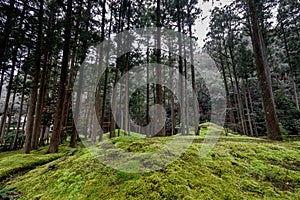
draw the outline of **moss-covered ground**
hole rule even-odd
[[[13,166],[18,166],[17,159],[24,165],[31,162],[36,162],[40,159],[51,160],[56,156],[60,158],[34,169],[25,174],[6,183],[2,191],[13,191],[20,195],[20,199],[81,199],[173,199],[289,199],[293,200],[300,199],[300,142],[273,142],[241,136],[221,136],[218,142],[206,158],[200,159],[199,150],[203,144],[203,136],[199,136],[179,159],[164,168],[154,172],[139,174],[121,172],[104,165],[91,155],[87,149],[81,148],[73,155],[63,156],[66,149],[61,148],[61,154],[44,155],[44,150],[28,155],[17,153],[0,154],[0,166],[1,174],[10,173]],[[123,136],[113,139],[113,143],[120,148],[134,152],[154,151],[162,143],[167,143],[170,138],[153,138],[145,139],[133,136]]]
[[[59,153],[55,154],[45,154],[47,149],[47,147],[40,148],[39,150],[34,150],[29,154],[23,154],[21,150],[17,151],[4,152],[0,153],[0,181],[14,174],[15,173],[30,169],[32,169],[43,164],[45,164],[57,159],[63,157],[68,154],[69,151],[73,151],[71,148],[65,145],[61,145],[60,148]]]

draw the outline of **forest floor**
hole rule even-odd
[[[240,136],[229,135],[231,136],[222,136],[207,157],[199,159],[199,150],[203,144],[203,136],[197,137],[184,154],[171,164],[157,171],[144,173],[128,173],[116,170],[103,164],[81,145],[74,151],[64,145],[60,146],[60,153],[45,155],[45,148],[25,156],[21,151],[14,152],[0,153],[0,179],[5,180],[0,188],[0,199],[10,198],[31,199],[140,199],[290,199],[295,200],[300,198],[300,141],[277,142]],[[112,139],[115,146],[131,152],[142,152],[153,151],[159,144],[168,142],[170,137],[162,138],[134,139],[134,134],[130,136],[122,136]]]

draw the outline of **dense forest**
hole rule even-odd
[[[243,0],[235,1],[213,0],[24,0],[0,0],[0,199],[213,199],[299,199],[300,193],[300,46],[300,0]],[[207,35],[202,38],[200,32]]]
[[[148,137],[176,135],[179,131],[182,135],[199,134],[200,124],[211,120],[212,101],[219,96],[210,96],[207,83],[196,75],[197,64],[192,60],[200,54],[208,53],[221,74],[226,93],[225,98],[227,105],[225,128],[237,134],[258,137],[266,136],[270,139],[275,140],[298,136],[300,128],[299,93],[300,71],[299,64],[300,58],[299,23],[300,3],[294,0],[235,1],[229,4],[212,8],[210,16],[203,16],[201,8],[202,1],[193,0],[167,1],[132,1],[128,0],[112,1],[107,0],[101,1],[70,0],[64,1],[25,1],[11,0],[1,2],[1,35],[0,66],[1,121],[0,125],[1,135],[1,151],[13,150],[23,148],[24,153],[28,153],[32,150],[50,143],[48,153],[58,152],[58,146],[70,136],[70,146],[74,147],[79,138],[93,142],[101,141],[105,133],[110,132],[110,138],[118,136],[122,128],[127,136],[131,131],[140,132],[132,123],[143,127],[153,121],[158,125],[165,118],[161,129],[156,132],[150,130],[144,132]],[[109,50],[100,48],[97,53],[102,60],[106,59],[106,66],[98,83],[97,90],[88,92],[89,97],[95,98],[96,119],[91,119],[93,109],[86,109],[82,112],[71,107],[80,102],[88,104],[79,93],[74,98],[73,88],[76,77],[82,83],[84,65],[94,46],[108,40],[112,41],[111,48],[117,51],[124,45],[133,45],[120,41],[109,40],[122,32],[146,27],[156,27],[169,29],[181,33],[176,39],[168,38],[175,52],[165,51],[163,45],[165,39],[157,32],[155,47],[149,45],[145,50],[135,49],[116,58],[109,57]],[[174,70],[167,73],[159,66],[148,65],[144,80],[154,75],[158,81],[175,82],[179,84],[178,97],[171,89],[160,84],[148,83],[134,91],[129,99],[129,83],[132,79],[129,72],[134,66],[152,63],[163,64]],[[205,45],[201,51],[195,49],[187,38],[198,39],[194,31],[196,20],[209,17],[209,32],[205,40]],[[94,130],[85,132],[81,130],[79,135],[74,122],[82,114]],[[157,112],[154,118],[150,112],[153,105],[163,105],[165,112]],[[113,89],[125,74],[125,80],[118,92],[124,96],[117,95]],[[113,108],[119,106],[122,112],[113,115]],[[124,105],[119,102],[116,98],[124,98]],[[101,131],[97,130],[95,123],[101,126]],[[83,85],[76,90],[87,90]],[[192,110],[187,108],[192,104]],[[116,123],[118,117],[121,123]],[[213,4],[217,2],[206,2]]]

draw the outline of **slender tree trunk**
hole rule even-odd
[[[249,114],[253,114],[254,112],[253,104],[250,90],[249,86],[249,82],[247,78],[246,81],[246,90],[248,95],[250,110],[251,113]],[[258,137],[258,133],[256,123],[255,117],[253,115],[251,118],[252,122],[251,120],[253,127],[253,132],[254,136]]]
[[[245,120],[244,107],[240,90],[240,86],[237,75],[236,68],[235,60],[233,50],[233,48],[235,47],[231,46],[229,48],[229,53],[230,55],[234,79],[236,91],[237,97],[237,102],[238,106],[239,114],[241,121],[242,128],[243,134],[248,135],[248,132]],[[233,40],[232,38],[231,40]],[[231,43],[233,43],[232,41]]]
[[[61,127],[64,131],[61,132],[61,142],[65,141],[67,138],[67,131],[68,115],[70,108],[71,102],[72,88],[74,80],[75,67],[76,53],[76,47],[75,45],[72,51],[72,56],[70,69],[69,76],[67,83],[66,90],[66,94],[64,98],[64,104],[62,113],[61,126]]]
[[[101,102],[100,100],[101,98],[101,86],[99,81],[98,86],[98,88],[96,92],[96,97],[95,108],[97,116],[98,119],[100,123],[104,123],[102,122],[101,121],[105,119],[102,119],[101,116],[103,111],[102,111],[104,108],[100,106]],[[100,42],[103,42],[105,38],[105,18],[106,10],[105,8],[106,4],[106,0],[104,0],[102,3],[102,14],[101,21],[101,33]],[[102,73],[103,65],[102,67],[103,61],[103,48],[101,44],[100,49],[100,51],[98,52],[100,56],[99,55],[99,60],[98,71]],[[101,138],[102,136],[100,135],[104,133],[98,133],[100,134],[99,138]],[[94,129],[97,133],[99,131],[95,129]],[[96,124],[96,121],[95,122]]]
[[[129,53],[126,53],[125,60],[126,72],[125,70],[126,76],[125,93],[125,123],[124,134],[126,135],[130,135],[130,132],[129,127],[130,121],[129,104],[129,74]]]
[[[4,67],[2,70],[1,68],[1,72],[0,85],[0,99],[2,95],[2,89],[4,81],[5,71]]]
[[[244,100],[245,98],[246,111],[247,119],[249,126],[250,136],[252,136],[253,138],[254,134],[253,129],[251,115],[250,117],[251,113],[249,107],[249,103],[248,99],[247,88],[244,87],[245,95]],[[242,80],[242,84],[245,85],[243,78]]]
[[[147,61],[147,70],[146,68],[147,72],[146,79],[147,83],[146,90],[146,122],[148,126],[150,123],[150,114],[149,116],[150,108],[150,92],[149,75],[149,69],[150,57],[150,53],[149,44],[147,44],[147,59],[146,57]],[[147,138],[148,137],[151,137],[149,125],[146,133]],[[149,41],[149,37],[148,40],[146,41]]]
[[[178,43],[179,53],[178,57],[179,61],[178,60],[179,68],[179,97],[180,107],[179,114],[181,123],[181,127],[180,131],[182,135],[185,135],[185,129],[184,116],[184,112],[180,112],[184,110],[183,108],[184,106],[184,97],[182,92],[183,88],[183,79],[182,81],[183,70],[182,51],[182,38],[180,34],[179,33]],[[178,13],[176,17],[177,17],[177,24],[178,32],[181,33],[181,17],[180,13],[181,11],[180,4],[181,4],[179,0],[177,0],[176,3],[176,8]]]
[[[222,48],[221,43],[219,43],[220,53],[219,51],[220,57],[219,56],[220,60],[221,69],[223,77],[226,93],[226,98],[228,106],[227,106],[230,122],[231,126],[228,126],[234,129],[232,130],[236,131],[235,126],[232,126],[236,124],[236,120],[234,116],[234,109],[231,100],[229,90],[228,81],[226,75],[225,67],[226,63],[224,61],[222,53]],[[223,36],[224,38],[224,33]]]
[[[160,30],[158,30],[156,34],[157,49],[156,50],[156,64],[157,62],[156,71],[156,76],[157,80],[156,89],[156,103],[160,105],[162,105],[163,101],[162,81],[161,72],[161,65],[160,67],[161,61],[161,34]],[[162,26],[161,21],[161,0],[157,0],[156,3],[156,26],[159,28],[163,27]],[[165,129],[163,124],[161,124],[163,121],[163,114],[160,108],[157,114],[157,125],[161,125],[164,127],[160,130],[158,130],[157,136],[165,136]]]
[[[8,110],[10,97],[11,95],[12,83],[14,76],[14,70],[16,62],[16,58],[14,58],[13,61],[12,68],[10,74],[9,82],[8,84],[6,97],[4,107],[3,113],[1,117],[0,130],[0,142],[1,144],[5,136],[5,125],[7,116],[7,112]]]
[[[251,113],[254,113],[253,103],[249,87],[249,82],[247,78],[246,80],[246,88],[248,96],[249,102]],[[254,130],[254,134],[257,138],[258,136],[258,132],[256,124],[256,120],[253,118],[252,120],[253,124],[252,122]]]
[[[63,52],[62,65],[60,78],[60,82],[58,94],[58,99],[56,105],[56,109],[54,117],[54,123],[52,135],[49,148],[48,149],[46,153],[57,153],[58,151],[58,147],[60,142],[62,115],[64,114],[62,113],[64,104],[64,100],[66,93],[66,88],[65,84],[67,80],[68,69],[69,51],[72,23],[71,24],[72,16],[72,0],[68,0],[67,3],[67,10],[65,23],[64,44]]]
[[[183,91],[185,99],[184,104],[184,111],[185,115],[184,113],[185,118],[184,116],[185,124],[185,131],[188,136],[189,134],[189,126],[188,111],[189,113],[188,108],[188,102],[187,85],[187,63],[186,59],[184,59],[184,84]],[[186,50],[186,41],[184,36],[183,48],[184,50],[184,58],[188,58],[187,57]],[[184,31],[184,26],[182,28]]]
[[[75,71],[76,71],[75,66],[77,50],[78,42],[78,30],[80,27],[80,21],[81,20],[77,19],[75,27],[75,36],[74,38],[75,44],[72,49],[71,56],[72,54],[71,59],[70,70],[66,88],[66,94],[64,98],[64,100],[61,123],[61,128],[65,131],[62,131],[61,136],[61,142],[62,142],[67,139],[67,134],[68,116],[69,112],[71,103],[72,87],[73,89]],[[82,7],[82,1],[80,1],[79,7]],[[73,128],[76,127],[72,125],[72,129],[73,131],[74,129]],[[80,15],[83,13],[79,13]]]
[[[234,113],[236,118],[237,118],[236,122],[237,124],[241,123],[241,118],[240,113],[238,107],[237,92],[236,93],[233,79],[232,74],[229,68],[229,67],[228,65],[229,75],[230,83],[231,87],[234,92],[233,97],[233,102],[234,100],[233,106],[232,106],[235,112]],[[237,128],[234,129],[237,131],[241,131],[238,126]]]
[[[93,117],[92,122],[92,131],[91,138],[92,144],[96,144],[96,139],[97,141],[96,137],[97,139],[97,127],[99,124],[97,117]]]
[[[198,107],[197,102],[197,97],[196,95],[198,91],[197,89],[195,77],[194,60],[194,51],[192,41],[191,39],[190,41],[189,47],[190,51],[191,69],[191,76],[192,82],[193,96],[194,120],[194,127],[195,135],[199,135],[200,130],[199,129],[199,119],[198,117],[199,113],[197,113]],[[189,23],[189,37],[192,38],[192,25],[193,24]],[[188,17],[190,20],[190,11],[188,11]]]
[[[23,85],[21,95],[21,99],[19,112],[17,124],[16,130],[13,142],[11,148],[12,150],[16,150],[17,148],[17,141],[19,134],[19,130],[21,125],[21,121],[23,108],[24,103],[25,87],[26,82],[27,78],[27,71],[25,71],[24,78],[22,85]]]
[[[116,126],[115,119],[113,115],[113,111],[115,110],[117,105],[116,104],[116,96],[117,98],[116,92],[113,92],[112,95],[112,111],[110,115],[110,124],[109,129],[110,133],[109,137],[111,138],[116,137]],[[119,58],[116,59],[115,73],[113,85],[113,87],[114,89],[117,83],[119,70]],[[109,29],[108,38],[110,38],[112,25],[112,22],[113,16],[111,12],[110,18],[110,22]],[[116,118],[120,116],[122,117],[121,114],[122,113],[114,113],[116,114]],[[106,59],[106,63],[108,63],[108,57],[109,52],[107,52]],[[118,130],[118,136],[120,136],[120,127]],[[117,44],[117,51],[119,51],[119,44]],[[120,29],[120,25],[118,25],[118,29]],[[117,116],[118,114],[119,116]],[[122,127],[122,124],[121,125]]]
[[[47,75],[48,71],[47,66],[48,64],[46,60],[48,60],[45,55],[45,60],[43,65],[42,80],[41,78],[40,88],[38,96],[35,119],[34,128],[31,146],[31,149],[37,149],[38,147],[38,140],[40,135],[41,127],[42,116],[44,105],[45,98],[46,94],[46,87]]]
[[[23,152],[28,154],[29,152],[30,154],[31,147],[31,143],[33,131],[34,123],[34,117],[36,106],[39,78],[40,69],[41,57],[41,51],[43,35],[43,18],[44,10],[43,8],[44,4],[44,0],[40,0],[39,19],[38,39],[37,44],[35,55],[35,69],[33,81],[33,86],[31,90],[29,104],[28,112],[27,116],[26,131],[25,143]]]
[[[226,98],[228,106],[227,106],[229,117],[230,123],[231,125],[236,124],[235,117],[234,119],[233,107],[230,97],[229,89],[228,84],[228,82],[226,76],[225,68],[222,58],[221,61],[221,69],[223,77],[226,93]],[[229,127],[231,127],[230,125]]]
[[[45,146],[45,141],[44,143],[45,139],[46,130],[47,126],[45,125],[42,126],[42,131],[40,139],[39,146]]]
[[[17,92],[17,86],[15,86],[13,93],[12,102],[11,100],[11,105],[10,109],[9,114],[8,122],[6,130],[6,135],[9,134],[11,123],[11,121],[14,109],[15,101],[16,94]],[[16,77],[16,80],[18,80],[19,72],[19,70]]]
[[[126,127],[127,127],[126,130],[128,136],[130,136],[131,129],[130,124],[131,124],[130,121],[129,103],[129,70],[129,57],[130,53],[127,53],[126,56],[126,62],[125,60],[126,66],[126,93],[125,91],[126,95]],[[127,15],[127,28],[129,31],[130,27],[131,11],[131,1],[128,1],[129,5],[128,4]]]
[[[257,13],[254,0],[248,0],[249,9],[250,11],[251,20],[252,34],[253,32],[252,39],[252,43],[256,62],[258,78],[262,95],[263,105],[265,115],[267,131],[269,139],[274,140],[282,140],[282,136],[280,130],[276,110],[270,77],[265,49],[264,42],[258,20]]]
[[[115,121],[113,117],[113,114],[111,114],[110,119],[110,138],[116,137],[115,136]],[[118,72],[118,61],[116,61],[115,76],[113,86],[114,89],[115,87],[117,82]],[[115,110],[116,104],[116,95],[113,91],[112,98],[112,110]],[[122,113],[115,113],[120,115]]]
[[[27,117],[29,109],[28,102],[26,105],[26,110],[24,119],[22,129],[22,134],[23,132],[25,137],[25,131],[27,119]]]
[[[173,81],[174,75],[172,70],[169,70],[169,79],[171,87],[170,90],[171,88],[170,94],[170,98],[169,96],[171,103],[171,135],[175,135],[175,127],[176,123],[175,114],[175,109],[174,96],[173,92],[174,90],[173,85]],[[174,67],[172,65],[172,60],[171,62],[172,56],[170,51],[169,56],[170,67],[169,65],[170,68]]]
[[[32,140],[31,147],[33,149],[37,149],[38,147],[38,139],[40,135],[40,129],[41,125],[44,102],[46,94],[46,88],[47,78],[50,76],[47,76],[48,72],[48,65],[50,46],[51,46],[52,30],[52,29],[54,10],[52,3],[50,6],[50,14],[47,25],[48,29],[47,30],[47,38],[44,53],[43,67],[42,71],[42,75],[39,92],[37,101],[36,112],[35,110],[36,115],[34,125]]]
[[[80,102],[81,96],[82,86],[84,74],[84,70],[81,70],[79,76],[78,91],[76,97],[76,105],[75,112],[73,116],[73,120],[74,120],[72,127],[72,130],[70,142],[70,147],[75,148],[76,142],[78,135],[75,125],[75,121],[76,123],[78,119],[80,105],[81,101]],[[87,40],[84,40],[83,43],[83,52],[80,62],[81,65],[83,63],[86,57],[86,53],[88,48]],[[88,20],[87,19],[85,26],[85,31],[88,32],[89,28],[90,21]],[[91,1],[88,1],[87,10],[90,16],[91,8]],[[86,138],[87,134],[85,134],[85,136]]]

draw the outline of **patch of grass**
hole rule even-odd
[[[12,188],[23,195],[20,199],[119,199],[244,199],[299,199],[300,193],[300,151],[298,142],[270,142],[266,140],[255,140],[243,137],[240,142],[233,137],[223,137],[205,159],[200,159],[199,152],[201,146],[210,144],[193,143],[181,157],[171,164],[157,171],[140,174],[135,174],[118,171],[104,165],[91,155],[87,149],[82,149],[72,157],[57,160],[35,169],[24,175],[6,184],[6,190]],[[112,139],[114,145],[128,151],[144,152],[157,150],[153,146],[167,143],[173,137],[144,139],[131,136],[123,136],[119,138]],[[48,169],[55,164],[53,170]]]

